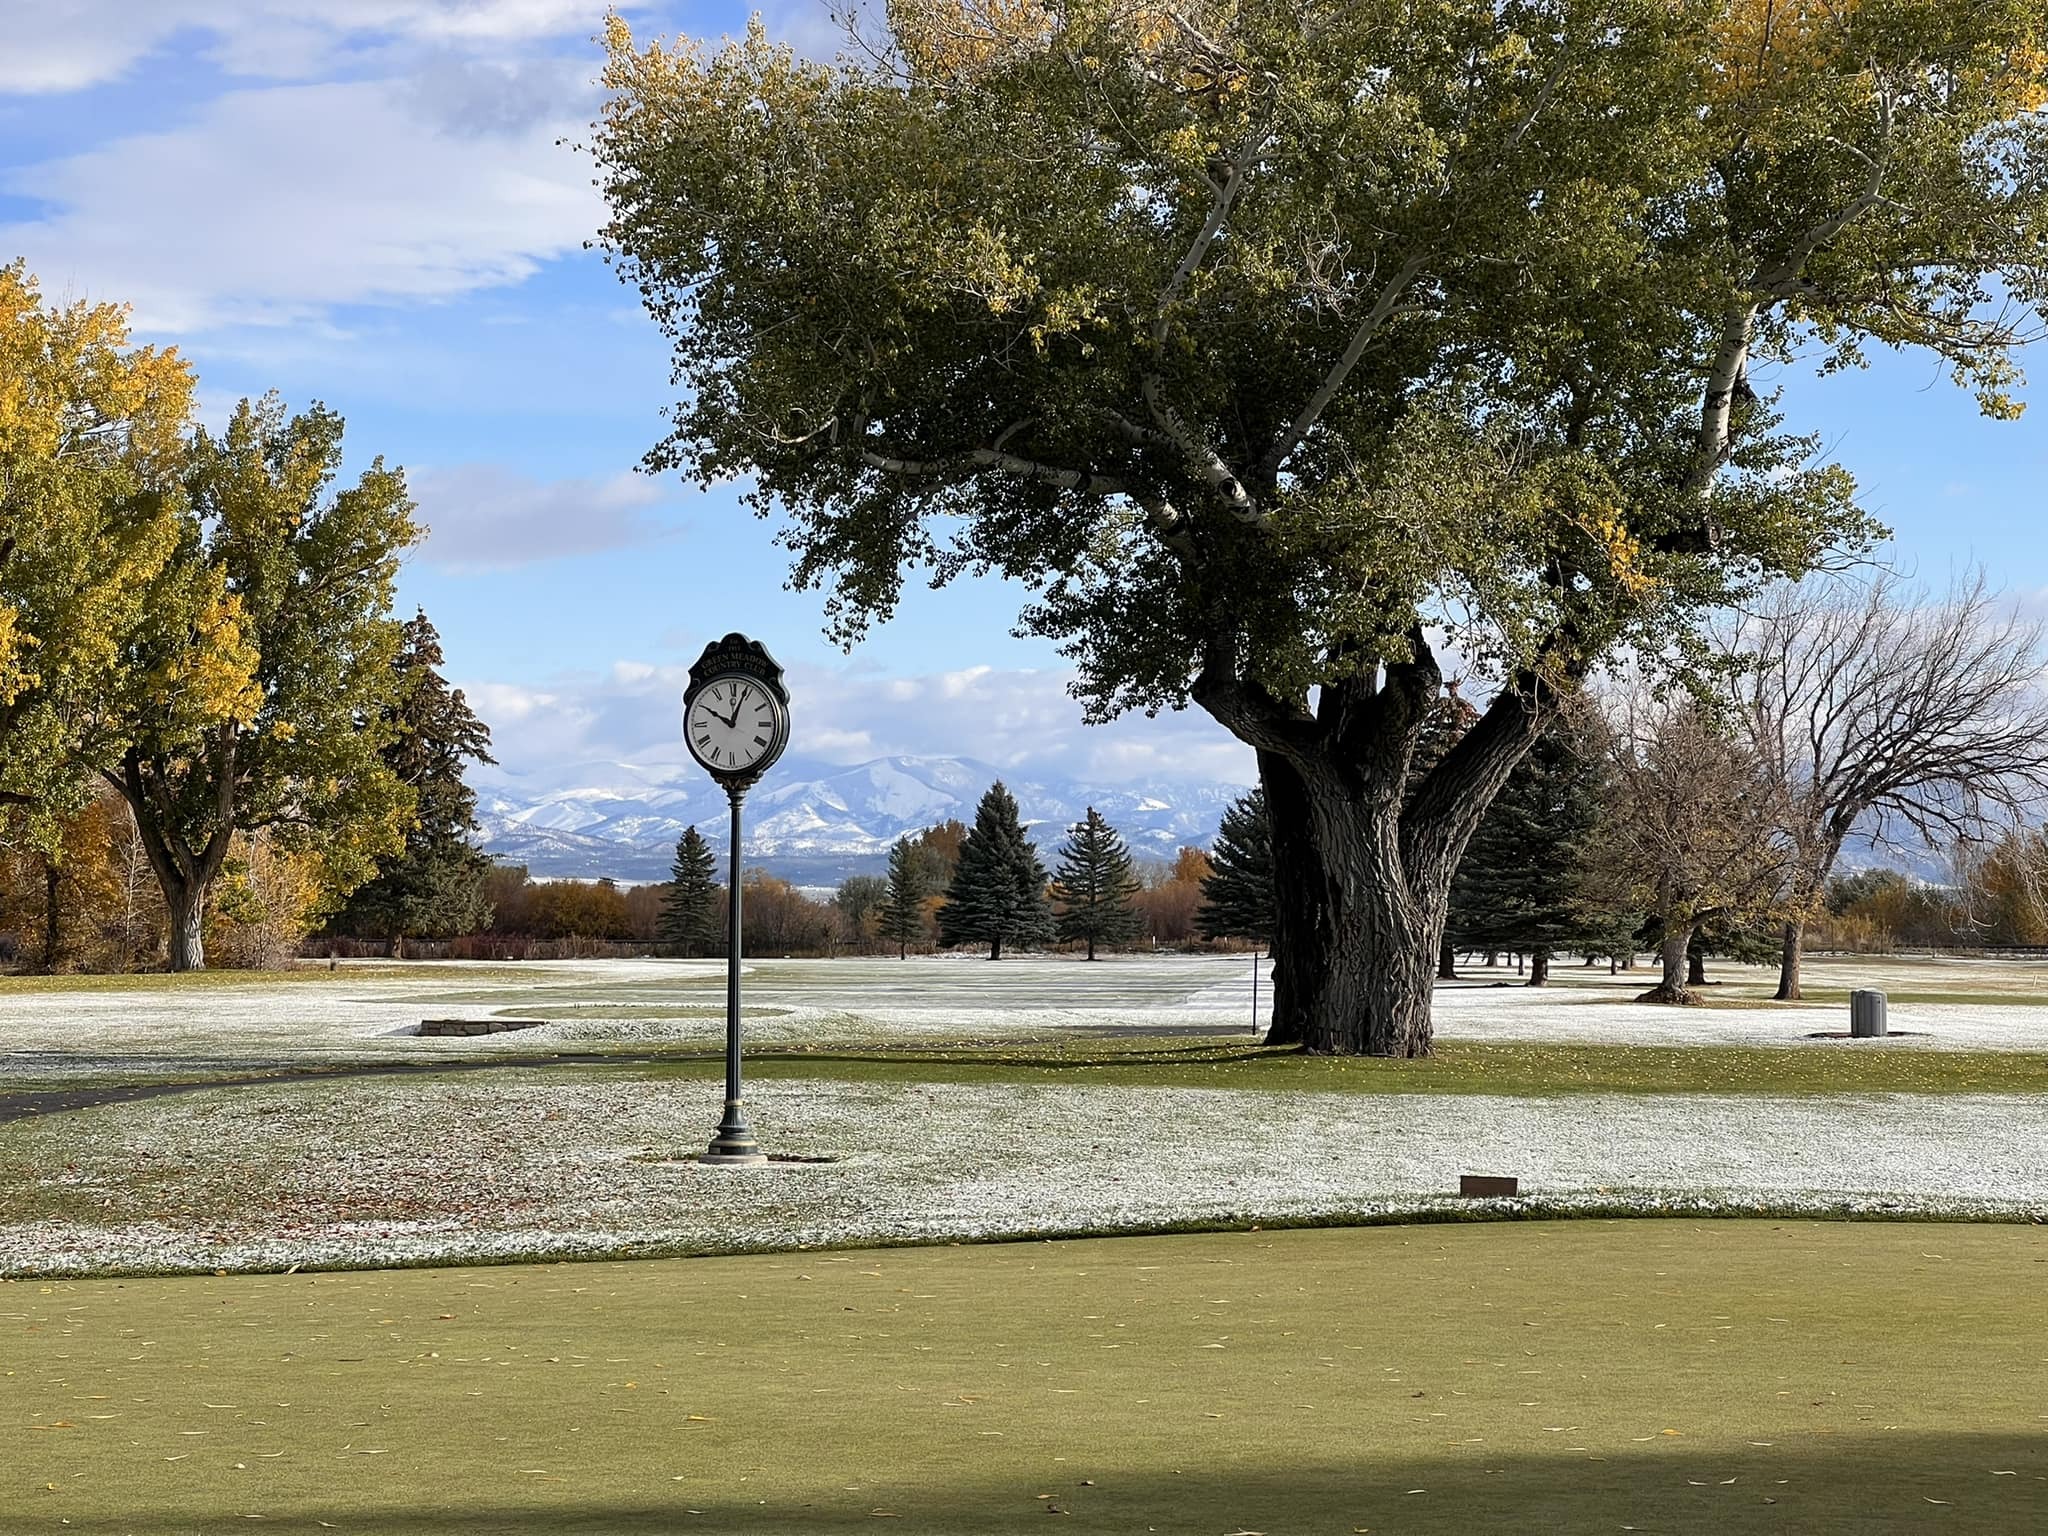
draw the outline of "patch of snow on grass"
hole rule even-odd
[[[631,1079],[569,1083],[526,1075],[511,1083],[359,1081],[204,1092],[0,1127],[0,1167],[16,1217],[0,1227],[0,1272],[21,1275],[116,1269],[198,1269],[437,1262],[522,1255],[721,1250],[1127,1228],[1190,1221],[1277,1221],[1446,1209],[1461,1172],[1518,1174],[1526,1197],[1553,1208],[1750,1208],[2029,1215],[2048,1213],[2048,1097],[1841,1098],[1361,1096],[1178,1088],[889,1085],[787,1080],[756,1085],[749,1110],[765,1147],[842,1161],[726,1171],[675,1159],[704,1145],[718,1110],[715,1084]]]

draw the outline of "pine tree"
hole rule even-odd
[[[908,942],[923,938],[925,928],[923,902],[926,890],[921,874],[917,847],[905,836],[893,846],[890,852],[886,894],[881,909],[880,935],[899,942],[899,958],[906,958]]]
[[[1266,943],[1272,936],[1274,921],[1273,859],[1270,824],[1263,788],[1255,788],[1226,809],[1211,853],[1212,873],[1202,884],[1204,904],[1197,916],[1198,929],[1205,938],[1240,937]]]
[[[657,921],[656,940],[684,955],[702,955],[711,951],[719,941],[721,917],[717,905],[718,890],[712,849],[692,825],[677,843],[669,887]]]
[[[1143,922],[1132,900],[1139,887],[1126,843],[1093,807],[1088,807],[1084,821],[1074,824],[1060,854],[1053,895],[1059,907],[1056,929],[1061,940],[1086,940],[1088,960],[1095,961],[1097,945],[1125,945],[1137,936]]]
[[[961,845],[958,865],[939,913],[940,943],[949,947],[965,942],[988,942],[991,960],[999,959],[1005,940],[1015,945],[1050,942],[1054,935],[1053,917],[1046,896],[1047,876],[1036,852],[1025,836],[1015,800],[999,780],[979,801],[974,824]]]
[[[476,794],[464,781],[464,762],[492,763],[489,728],[472,712],[461,689],[451,689],[439,670],[445,659],[436,629],[421,610],[405,626],[393,669],[399,680],[397,700],[386,712],[396,734],[380,754],[385,767],[415,794],[414,820],[401,850],[380,860],[373,878],[357,888],[327,926],[331,932],[390,940],[397,954],[407,938],[439,939],[476,931],[490,924],[493,911],[484,887],[491,861],[467,840],[475,827]]]
[[[1603,808],[1603,754],[1566,722],[1553,720],[1509,778],[1471,840],[1453,882],[1448,932],[1460,946],[1525,951],[1531,958],[1528,985],[1547,983],[1550,957],[1556,949],[1605,943],[1621,919],[1589,904],[1582,870],[1585,844],[1599,824]]]

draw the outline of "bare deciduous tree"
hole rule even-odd
[[[1641,1001],[1684,1005],[1702,1000],[1688,984],[1688,952],[1699,926],[1711,920],[1751,921],[1776,911],[1787,886],[1788,847],[1773,779],[1743,741],[1722,730],[1692,698],[1661,702],[1639,688],[1609,701],[1612,731],[1612,809],[1587,852],[1588,887],[1662,920],[1661,980]]]
[[[1981,573],[1958,583],[1939,602],[1888,572],[1863,585],[1835,579],[1776,587],[1753,610],[1722,625],[1715,636],[1724,655],[1741,663],[1729,679],[1735,718],[1782,801],[1792,862],[1777,998],[1798,999],[1804,927],[1852,831],[1895,849],[1918,843],[1937,848],[1980,841],[2048,795],[2048,697],[2042,693],[2043,631],[1989,591]]]

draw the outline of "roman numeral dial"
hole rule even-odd
[[[684,724],[687,746],[696,760],[716,774],[731,776],[762,766],[778,753],[787,733],[786,713],[779,699],[756,678],[728,674],[711,678],[695,695],[686,709]]]

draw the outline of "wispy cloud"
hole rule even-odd
[[[498,101],[480,89],[430,108],[412,90],[387,82],[314,83],[230,92],[175,129],[134,136],[12,174],[7,187],[44,201],[44,216],[0,227],[0,248],[25,255],[48,291],[127,299],[145,328],[182,333],[230,323],[306,323],[338,305],[433,300],[525,279],[542,261],[576,250],[602,217],[586,168],[554,141],[584,119],[574,106],[526,99],[539,85],[511,80]]]
[[[416,558],[425,563],[461,572],[501,569],[646,544],[676,536],[679,530],[647,515],[668,493],[660,484],[627,472],[604,478],[530,479],[494,465],[471,464],[412,471],[407,480],[429,534]]]
[[[342,50],[389,40],[469,46],[516,43],[561,36],[587,37],[596,32],[607,9],[606,0],[45,0],[9,8],[6,47],[0,50],[0,92],[53,93],[77,90],[124,77],[142,60],[182,35],[196,35],[214,62],[232,74],[280,78],[308,76],[331,64]]]

